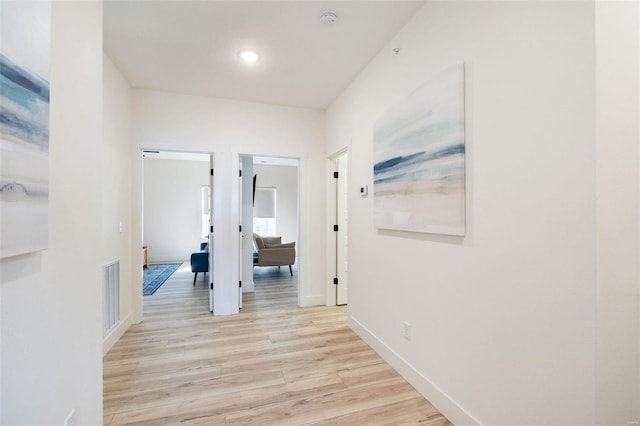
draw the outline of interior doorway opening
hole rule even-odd
[[[241,173],[240,220],[242,232],[240,238],[240,270],[243,293],[254,292],[256,280],[278,277],[282,279],[289,277],[295,281],[296,293],[299,293],[299,283],[297,279],[299,250],[299,160],[295,158],[241,155],[240,159]]]
[[[349,221],[349,172],[349,159],[348,150],[343,150],[330,158],[330,176],[328,204],[331,235],[328,239],[328,264],[329,276],[333,278],[327,292],[327,305],[348,305],[349,295],[348,240],[349,231],[348,227]]]
[[[209,310],[214,313],[214,219],[215,191],[213,167],[215,163],[213,154],[191,152],[144,149],[142,153],[141,180],[141,214],[140,241],[146,248],[149,263],[182,262],[183,268],[191,268],[192,255],[206,247],[208,262],[206,269],[193,276],[193,286],[207,286],[209,291]],[[261,271],[260,278],[277,274],[285,275],[295,279],[296,299],[300,293],[298,280],[299,238],[299,159],[291,158],[239,155],[240,173],[238,222],[240,226],[238,251],[240,284],[239,289],[239,308],[242,308],[242,294],[254,291],[254,270]],[[254,227],[257,236],[264,237],[263,243],[273,249],[276,244],[281,252],[289,251],[290,261],[277,256],[274,262],[273,250],[266,256],[261,257],[254,235]]]
[[[194,275],[193,285],[211,287],[213,262],[211,249],[213,216],[212,202],[213,198],[213,176],[211,172],[214,154],[206,153],[146,149],[142,151],[141,190],[141,217],[140,238],[145,256],[144,264],[155,265],[180,264],[179,271],[183,272],[192,270],[192,253],[201,253],[200,266]],[[145,289],[145,265],[140,265],[143,269],[143,293]],[[210,290],[209,299],[209,311],[212,305],[212,295]],[[153,297],[148,291],[143,294]]]

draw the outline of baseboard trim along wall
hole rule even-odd
[[[190,259],[182,259],[162,258],[148,257],[148,260],[150,264],[155,264],[176,263],[185,263],[190,264]]]
[[[132,323],[132,317],[130,313],[126,318],[120,320],[112,329],[107,336],[104,337],[103,342],[103,356],[107,354],[108,352],[117,342],[124,334]]]
[[[302,297],[300,300],[300,307],[304,307],[319,306],[324,305],[325,301],[323,296],[321,295],[313,295],[315,296],[310,296]]]
[[[353,317],[349,317],[348,323],[352,330],[361,338],[421,394],[436,408],[455,425],[481,425],[480,422],[468,413],[453,400],[432,383],[407,362],[384,343]]]

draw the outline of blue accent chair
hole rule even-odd
[[[204,272],[206,277],[206,274],[209,270],[209,260],[208,243],[204,242],[200,244],[200,251],[191,254],[191,260],[190,258],[191,268],[192,272],[194,272],[194,276],[193,285],[195,286],[197,278],[198,272]]]

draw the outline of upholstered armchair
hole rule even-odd
[[[198,272],[204,272],[206,276],[206,274],[209,270],[209,256],[208,243],[204,242],[200,244],[200,251],[191,254],[190,265],[191,263],[191,269],[194,275],[193,285],[195,286],[197,278]]]
[[[281,237],[262,237],[254,233],[254,241],[257,252],[254,256],[254,266],[289,266],[291,276],[293,277],[292,266],[295,262],[295,242],[285,243],[281,243]]]

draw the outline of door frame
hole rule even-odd
[[[301,215],[301,171],[303,168],[303,159],[299,157],[264,154],[255,154],[239,153],[238,156],[240,165],[243,158],[249,158],[253,161],[254,157],[259,157],[279,159],[295,160],[297,164],[295,165],[297,173],[296,192],[297,190],[296,217],[297,222],[296,231],[297,236],[296,247],[297,279],[296,291],[297,295],[297,303],[299,307],[304,306],[302,298],[301,280],[303,268],[300,261],[301,255]],[[244,234],[245,227],[243,230],[243,235],[248,238],[243,239],[244,244],[250,244],[253,248],[253,232],[249,235]],[[253,257],[249,258],[241,255],[239,261],[241,269],[243,262],[249,262],[253,266]],[[252,284],[248,292],[254,291],[254,285]],[[252,167],[252,179],[256,171]],[[240,223],[241,217],[239,212],[238,222]],[[250,279],[253,281],[253,274]],[[273,165],[275,168],[279,165]],[[253,163],[253,167],[257,165]]]
[[[337,202],[337,181],[334,177],[334,173],[337,169],[336,160],[342,155],[347,154],[347,173],[345,177],[347,187],[350,187],[351,153],[350,145],[335,152],[327,158],[326,174],[328,181],[327,185],[326,234],[326,257],[327,261],[326,270],[327,283],[326,288],[326,306],[337,306],[337,295],[336,286],[333,282],[333,278],[336,276],[337,264],[337,236],[333,228],[336,222]],[[347,242],[350,238],[350,217],[347,221]],[[347,199],[348,207],[348,211],[351,211],[351,198],[349,195]],[[348,269],[346,276],[347,276],[347,283],[350,282],[350,273]],[[347,263],[350,264],[350,254],[347,249]],[[350,292],[348,287],[347,293],[349,296]]]
[[[191,150],[170,149],[147,147],[136,147],[135,150],[138,155],[138,167],[134,172],[139,174],[133,176],[134,181],[138,180],[134,192],[134,201],[132,204],[133,211],[137,211],[138,217],[132,221],[132,259],[135,265],[142,265],[142,256],[140,248],[144,242],[144,190],[145,186],[144,177],[144,155],[145,151],[154,151],[193,154],[200,154],[214,156],[216,152]],[[138,268],[132,268],[132,292],[131,297],[132,319],[132,323],[138,323],[143,322],[144,310],[142,291],[142,270],[138,271]],[[213,188],[211,188],[210,206],[212,215],[214,214],[213,207]],[[209,281],[213,279],[212,267],[210,263],[210,269],[207,280]]]

